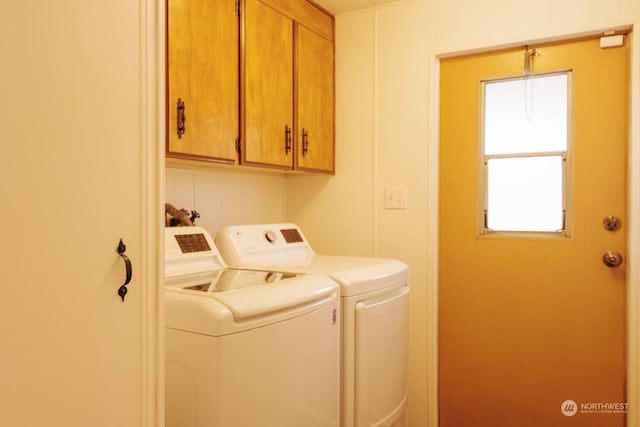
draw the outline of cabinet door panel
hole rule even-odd
[[[302,26],[297,26],[297,101],[298,116],[297,125],[297,157],[296,168],[330,172],[334,169],[334,44]]]
[[[285,149],[285,126],[293,127],[293,21],[275,10],[256,0],[247,0],[245,8],[245,53],[244,76],[245,81],[244,96],[245,101],[243,122],[244,132],[243,139],[242,162],[292,168],[293,147],[288,153]]]
[[[168,154],[177,157],[203,156],[234,163],[236,158],[235,143],[239,130],[238,106],[239,102],[238,65],[239,22],[235,12],[235,0],[168,0],[168,112]],[[185,102],[185,133],[179,138],[177,132],[177,98]]]

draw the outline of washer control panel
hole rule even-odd
[[[170,277],[177,275],[187,274],[226,268],[210,234],[202,227],[192,226],[194,227],[165,227],[164,255],[165,253],[165,276]]]
[[[178,244],[181,253],[204,252],[210,251],[211,248],[206,239],[204,234],[200,233],[198,234],[180,234],[174,235],[175,239]]]

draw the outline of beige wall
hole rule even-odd
[[[299,224],[318,252],[367,255],[392,256],[407,262],[411,269],[411,286],[410,427],[436,426],[433,411],[427,408],[436,390],[429,386],[427,352],[428,343],[434,342],[433,325],[428,323],[427,309],[433,310],[433,302],[428,299],[428,282],[432,280],[434,266],[427,265],[434,236],[427,232],[435,220],[429,213],[428,200],[435,200],[436,183],[426,166],[437,150],[436,131],[427,127],[431,116],[430,104],[437,86],[432,71],[435,55],[493,47],[602,29],[640,20],[640,3],[636,0],[542,0],[528,5],[510,0],[411,0],[388,6],[340,16],[336,20],[336,177],[290,176],[286,178],[286,219]],[[409,202],[407,210],[395,211],[385,210],[382,205],[384,186],[402,185],[408,188]]]

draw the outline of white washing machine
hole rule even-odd
[[[166,374],[166,427],[261,427],[340,426],[340,365],[339,286],[326,276],[276,273],[269,271],[245,271],[226,268],[209,234],[200,227],[166,228],[165,240]]]
[[[224,259],[229,265],[246,268],[264,268],[277,272],[326,274],[341,285],[342,330],[342,395],[341,422],[343,427],[398,427],[407,425],[407,388],[409,321],[409,273],[407,265],[397,260],[390,259],[317,255],[296,224],[263,224],[226,227],[217,233],[215,241]]]

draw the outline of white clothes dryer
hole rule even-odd
[[[341,422],[343,427],[403,427],[407,425],[407,389],[409,322],[409,270],[406,264],[394,259],[317,255],[300,230],[294,223],[233,226],[224,228],[217,233],[215,241],[225,261],[234,267],[251,268],[264,268],[277,272],[326,274],[341,285],[342,331],[342,393]]]
[[[209,234],[200,227],[166,228],[165,238],[166,376],[166,427],[244,427],[251,426],[288,427],[313,426],[319,427],[340,426],[340,368],[339,285],[325,276],[237,270],[226,268]]]

